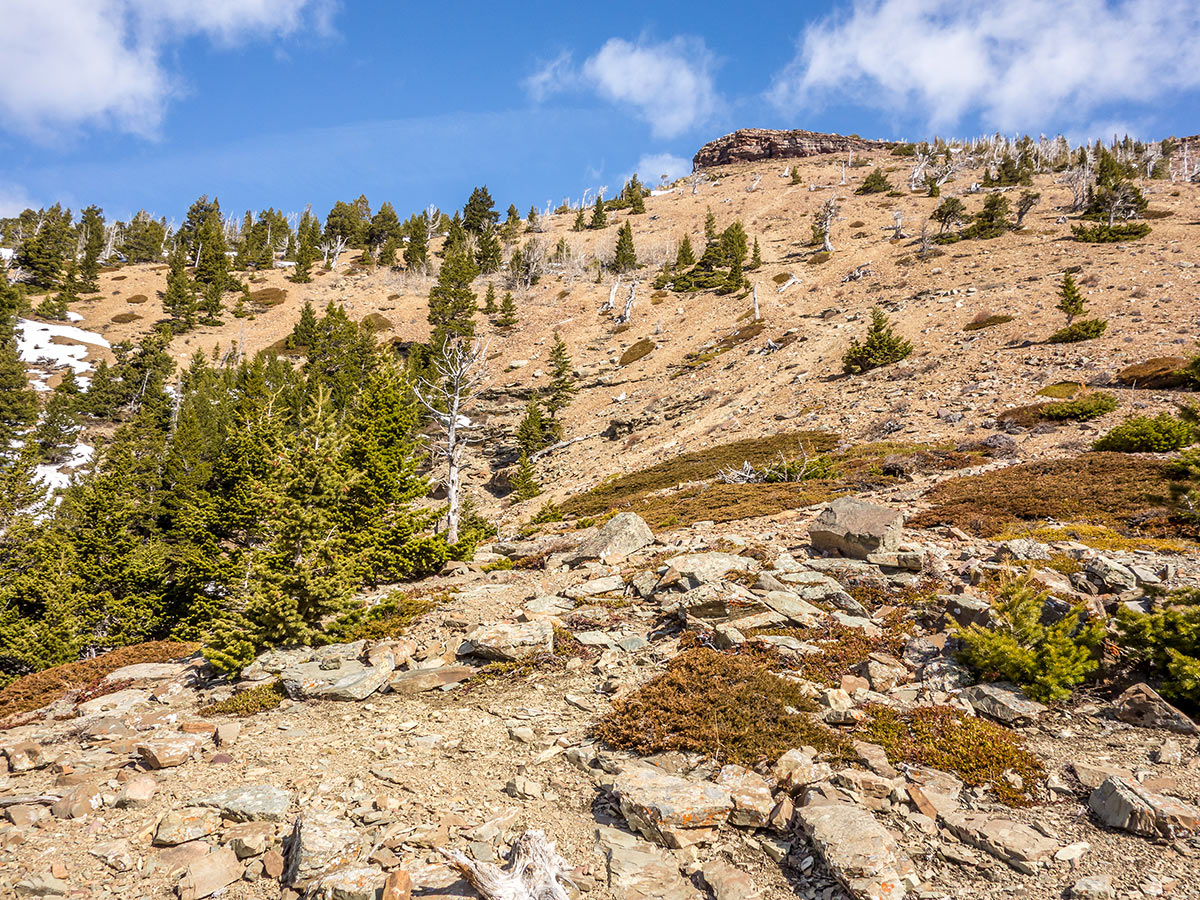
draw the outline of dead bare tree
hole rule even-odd
[[[788,280],[778,288],[777,293],[781,294],[787,290],[790,287],[801,282],[801,279],[793,273],[789,273],[790,275]]]
[[[900,240],[909,236],[903,232],[902,225],[904,218],[903,211],[897,210],[893,212],[894,226],[881,226],[881,230],[893,230],[892,240]]]
[[[340,255],[345,249],[348,242],[345,236],[340,235],[335,238],[327,238],[319,247],[323,254],[323,264],[331,268],[335,268]]]
[[[921,225],[921,229],[918,237],[919,243],[919,255],[923,257],[928,255],[931,249],[931,240],[929,234],[928,221],[922,218]]]
[[[1086,167],[1077,167],[1069,170],[1060,181],[1069,187],[1072,193],[1072,203],[1069,211],[1078,211],[1084,206],[1091,181],[1090,170]]]
[[[443,437],[434,452],[447,462],[446,488],[449,507],[447,517],[447,541],[451,544],[457,543],[461,509],[461,471],[463,456],[472,432],[478,428],[463,412],[479,395],[487,373],[485,364],[487,345],[476,341],[469,344],[459,338],[446,343],[432,362],[437,378],[433,380],[423,378],[413,387],[417,399],[426,408]]]
[[[626,324],[630,321],[634,306],[637,283],[636,281],[631,284],[629,295],[626,301],[623,313],[614,319],[617,324]]]
[[[762,180],[763,176],[760,174],[756,176],[756,177],[753,183],[748,187],[747,192],[753,192],[757,190],[758,186]]]
[[[869,260],[868,262],[857,266],[843,277],[842,283],[846,283],[860,280],[868,275],[874,274]]]
[[[831,228],[839,212],[839,207],[834,197],[830,197],[819,208],[815,216],[815,221],[823,236],[822,251],[831,253],[835,251],[831,241]]]
[[[615,297],[621,280],[619,275],[611,288],[607,301],[600,309],[601,314],[615,308]]]
[[[555,843],[547,840],[544,833],[538,829],[524,832],[513,844],[503,869],[491,863],[474,861],[460,851],[440,849],[441,853],[484,900],[569,900],[569,895],[562,883],[570,884],[568,863],[556,852]]]
[[[758,285],[756,282],[753,286],[752,298],[753,297],[753,321],[757,322],[760,318],[760,312],[758,296]]]

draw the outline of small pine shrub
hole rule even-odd
[[[527,454],[522,451],[516,470],[511,478],[515,498],[519,501],[529,500],[541,494],[542,489],[538,481],[535,467]]]
[[[1134,416],[1112,429],[1092,445],[1095,450],[1129,453],[1148,452],[1169,452],[1194,444],[1197,438],[1196,427],[1164,411],[1155,417]]]
[[[1163,606],[1148,613],[1135,612],[1122,605],[1117,607],[1116,622],[1124,652],[1150,676],[1161,681],[1161,692],[1166,698],[1200,706],[1200,591],[1191,589],[1173,593],[1166,598]]]
[[[843,369],[848,374],[859,374],[900,361],[912,353],[913,345],[895,334],[890,323],[883,312],[877,307],[872,307],[871,312],[872,319],[865,341],[853,340],[843,357]]]
[[[1118,400],[1113,394],[1102,392],[1095,392],[1070,401],[1047,403],[1041,411],[1042,417],[1052,421],[1088,421],[1111,412],[1117,408]]]
[[[1136,223],[1121,223],[1110,226],[1106,223],[1099,223],[1092,225],[1072,225],[1072,231],[1076,241],[1088,243],[1115,243],[1136,240],[1147,236],[1151,230],[1151,226],[1144,222]]]
[[[649,339],[643,338],[632,345],[623,352],[619,359],[619,365],[623,367],[639,360],[650,354],[656,347],[655,343]]]
[[[287,696],[281,681],[277,680],[233,695],[231,698],[199,708],[199,713],[204,716],[221,715],[228,715],[240,717],[247,717],[278,707]]]
[[[1088,319],[1075,322],[1053,333],[1046,341],[1051,344],[1074,343],[1100,338],[1107,331],[1107,321],[1102,319]]]
[[[966,325],[963,330],[969,332],[981,330],[988,328],[993,327],[1013,321],[1013,316],[1005,314],[995,314],[978,317]]]
[[[957,631],[963,645],[960,657],[984,681],[1010,681],[1020,686],[1035,700],[1048,702],[1064,698],[1098,666],[1094,652],[1103,637],[1103,626],[1097,622],[1085,623],[1079,608],[1051,625],[1043,624],[1042,619],[1048,592],[1037,592],[1028,577],[1008,580],[1001,585],[992,607],[992,623],[988,626],[973,625]]]
[[[886,193],[893,190],[894,186],[890,182],[882,169],[877,167],[865,178],[863,183],[854,193],[858,195],[864,195],[880,193]]]

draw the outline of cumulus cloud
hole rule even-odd
[[[634,171],[643,183],[651,187],[656,187],[659,183],[661,177],[666,174],[668,183],[691,173],[692,169],[691,160],[676,155],[665,153],[643,155],[638,161]]]
[[[177,86],[161,61],[166,47],[185,38],[202,37],[227,46],[249,39],[287,36],[306,24],[320,31],[328,29],[333,3],[327,0],[130,0],[6,0],[0,32],[0,59],[5,60],[5,76],[0,81],[0,123],[9,130],[44,141],[60,130],[94,123],[143,136],[152,136],[159,127],[167,103]]]
[[[3,182],[0,182],[0,218],[14,217],[27,208],[33,208],[37,205],[31,200],[27,192],[21,186]]]
[[[619,38],[610,39],[578,69],[569,54],[565,53],[545,64],[523,82],[526,91],[537,103],[558,92],[580,89],[591,90],[606,101],[633,109],[648,124],[656,137],[675,137],[708,120],[717,108],[718,98],[714,79],[715,59],[701,38],[678,36],[667,41],[655,42],[643,39],[635,43]]]
[[[1012,0],[855,0],[849,11],[809,25],[800,37],[795,59],[775,77],[769,96],[780,107],[792,113],[828,101],[855,102],[925,121],[934,127],[951,127],[976,118],[986,128],[1034,131],[1089,122],[1106,106],[1127,102],[1152,103],[1176,91],[1200,88],[1200,7],[1191,0]]]

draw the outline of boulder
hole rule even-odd
[[[269,785],[249,785],[232,787],[216,794],[199,798],[192,803],[197,807],[218,809],[225,818],[237,822],[263,821],[278,822],[283,820],[292,802],[292,795],[289,791]]]
[[[204,742],[204,737],[197,735],[181,734],[176,736],[152,740],[137,745],[136,749],[143,762],[151,769],[175,768],[188,762]]]
[[[747,873],[718,858],[710,860],[701,867],[701,874],[716,900],[757,900],[761,895],[753,881]]]
[[[103,802],[99,788],[94,784],[78,784],[69,790],[58,800],[51,805],[51,812],[56,818],[65,819],[81,818],[86,816],[100,808]]]
[[[1070,890],[1070,897],[1076,900],[1114,900],[1116,893],[1110,875],[1092,875],[1079,879]]]
[[[386,877],[382,870],[373,866],[352,865],[327,873],[311,886],[305,896],[313,900],[376,900]]]
[[[221,826],[220,814],[215,810],[203,808],[186,807],[181,809],[168,811],[159,821],[153,837],[153,845],[163,847],[171,847],[199,840],[215,833]]]
[[[709,782],[695,781],[674,776],[648,765],[626,766],[613,780],[610,790],[617,800],[621,812],[631,828],[651,840],[670,848],[681,848],[710,839],[712,829],[726,821],[734,805],[729,790]]]
[[[891,836],[867,810],[847,803],[830,803],[820,802],[803,806],[796,811],[796,819],[829,869],[850,895],[859,900],[901,900],[918,881],[913,864]]]
[[[993,560],[998,562],[1015,561],[1019,562],[1032,561],[1041,561],[1051,559],[1050,547],[1031,538],[1018,538],[1000,542],[993,556]]]
[[[1141,727],[1150,728],[1159,728],[1182,734],[1196,734],[1198,730],[1195,722],[1185,714],[1170,704],[1145,683],[1138,683],[1127,689],[1114,702],[1114,714],[1118,720]]]
[[[241,879],[244,870],[233,851],[227,848],[220,848],[188,866],[184,876],[178,887],[180,900],[199,900],[212,895],[233,883]]]
[[[358,834],[349,821],[320,810],[306,810],[297,818],[292,831],[285,841],[286,863],[283,878],[285,884],[294,887],[303,887],[327,871],[349,865],[356,861],[359,844]]]
[[[389,690],[401,694],[413,694],[442,688],[461,683],[474,675],[477,670],[469,666],[453,665],[430,669],[414,669],[393,674],[389,683]]]
[[[901,513],[888,507],[844,496],[827,505],[809,528],[809,536],[815,551],[837,553],[843,556],[864,560],[873,553],[896,551],[900,546],[904,519]]]
[[[1104,557],[1095,557],[1087,562],[1084,570],[1087,577],[1102,593],[1120,593],[1137,589],[1138,583],[1136,575],[1126,566]]]
[[[975,711],[1010,726],[1031,724],[1047,709],[1044,705],[1032,700],[1016,685],[1005,682],[982,683],[965,689],[959,695],[970,704]]]
[[[712,551],[706,552],[680,555],[667,560],[668,572],[661,578],[664,584],[674,584],[682,590],[690,590],[705,584],[720,581],[731,572],[746,572],[755,571],[760,564],[754,559],[723,552]]]
[[[464,646],[460,648],[459,655],[474,654],[489,659],[501,661],[512,661],[553,652],[553,626],[545,620],[536,620],[530,622],[510,624],[501,623],[477,628],[468,634]]]
[[[961,840],[1000,859],[1026,874],[1032,874],[1039,865],[1049,863],[1058,848],[1058,842],[1024,824],[978,812],[956,812],[942,814],[942,822],[949,831]]]
[[[678,863],[667,855],[629,833],[600,824],[597,829],[597,842],[605,857],[609,889],[618,900],[700,900],[701,895],[680,875]]]
[[[799,130],[781,130],[754,128],[741,129],[705,144],[693,157],[693,168],[699,169],[739,162],[753,162],[772,159],[787,159],[829,154],[845,157],[847,153],[856,151],[889,150],[893,145],[889,142],[869,140],[856,137]]]
[[[1112,776],[1105,780],[1089,797],[1089,807],[1103,824],[1146,836],[1174,839],[1195,833],[1200,826],[1200,810],[1180,800],[1150,791],[1133,779],[1119,776]]]
[[[723,767],[716,778],[716,783],[728,791],[733,803],[733,809],[728,820],[734,825],[753,828],[762,827],[766,825],[775,804],[769,785],[763,777],[740,766],[731,764]]]
[[[625,512],[618,514],[608,521],[595,535],[584,541],[568,559],[571,565],[577,565],[585,560],[613,557],[625,557],[654,543],[654,535],[643,519],[635,513]]]
[[[773,768],[774,777],[783,790],[794,792],[829,777],[832,771],[828,764],[817,760],[817,750],[811,747],[792,748],[782,755]]]

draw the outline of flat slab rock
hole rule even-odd
[[[474,675],[477,670],[469,666],[452,665],[428,669],[416,669],[393,673],[389,682],[389,690],[401,694],[413,694],[442,688],[461,683]]]
[[[1031,699],[1017,686],[1006,682],[995,682],[975,685],[964,689],[960,694],[977,712],[1008,725],[1023,725],[1032,724],[1048,707]]]
[[[820,552],[831,552],[855,559],[865,560],[872,554],[899,550],[903,528],[903,514],[888,507],[844,496],[827,505],[809,528],[809,536],[814,549]]]
[[[668,847],[679,848],[707,839],[709,830],[725,822],[734,806],[729,790],[709,782],[695,781],[671,775],[649,766],[634,765],[625,768],[614,778],[611,787],[622,814],[631,828],[653,841]]]
[[[470,632],[459,651],[460,655],[475,654],[491,660],[511,661],[553,652],[553,627],[548,621],[535,620],[530,622],[509,624],[503,623],[478,627]]]
[[[291,833],[285,841],[286,863],[282,881],[289,886],[303,886],[328,871],[351,864],[356,860],[360,839],[352,824],[346,819],[321,811],[305,811],[297,820]]]
[[[1114,714],[1118,720],[1141,727],[1150,728],[1160,728],[1182,734],[1194,735],[1200,730],[1192,719],[1169,703],[1145,683],[1139,683],[1130,687],[1114,701]]]
[[[914,865],[883,826],[866,809],[846,803],[814,803],[796,810],[796,819],[831,872],[849,893],[858,900],[901,900],[918,882]]]
[[[1172,839],[1188,835],[1200,830],[1200,809],[1175,798],[1150,791],[1133,779],[1119,776],[1110,776],[1089,797],[1089,807],[1103,824],[1148,837],[1166,837]]]
[[[576,564],[586,560],[620,556],[625,557],[654,543],[654,536],[649,527],[638,514],[630,512],[623,512],[618,514],[608,521],[595,535],[584,541],[570,557],[571,564]]]
[[[605,857],[609,887],[617,900],[700,900],[701,894],[681,876],[678,865],[670,856],[624,831],[602,825],[597,828],[597,842]]]
[[[269,785],[250,785],[233,787],[219,793],[199,798],[193,801],[194,806],[218,809],[225,818],[238,822],[261,821],[276,822],[283,821],[292,802],[292,795],[289,791]]]
[[[941,818],[944,825],[959,839],[1000,859],[1029,874],[1039,864],[1049,861],[1058,848],[1057,842],[1024,824],[978,812],[956,812],[944,813]]]

